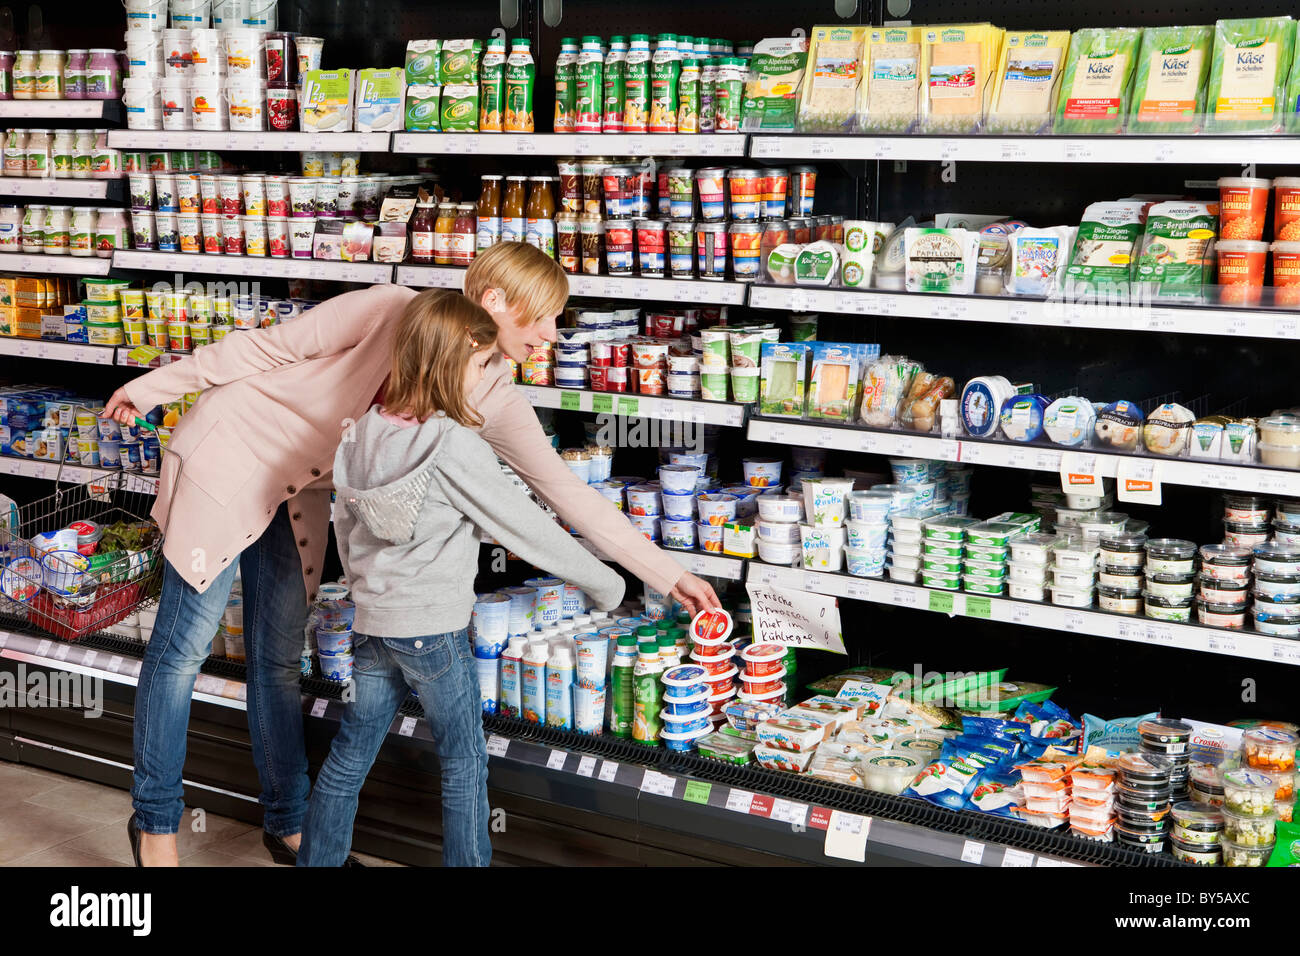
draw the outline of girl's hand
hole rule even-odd
[[[685,607],[692,617],[706,609],[720,609],[721,605],[712,587],[702,579],[688,572],[681,576],[670,595]]]
[[[143,418],[144,414],[133,405],[123,387],[119,387],[112,395],[105,408],[104,415],[115,419],[121,424],[132,424],[136,418]]]

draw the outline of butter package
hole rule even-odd
[[[809,356],[812,350],[809,343],[778,343],[764,342],[761,348],[760,413],[766,416],[785,417],[798,419],[804,417],[806,397],[806,382]]]
[[[0,336],[14,336],[16,333],[16,326],[13,308],[0,306]]]
[[[42,326],[42,312],[40,308],[24,308],[15,309],[15,335],[19,337],[37,339],[41,338]]]
[[[1065,56],[1070,44],[1069,31],[1030,31],[1006,33],[994,82],[994,87],[986,127],[990,132],[1032,134],[1049,126],[1059,87]]]
[[[480,86],[476,83],[470,84],[443,86],[442,91],[440,113],[440,121],[442,132],[478,132]]]
[[[348,69],[330,71],[318,70],[307,71],[302,80],[302,92],[299,99],[300,124],[303,131],[349,131],[352,127],[352,109],[353,71]]]
[[[923,28],[921,48],[925,86],[922,97],[922,127],[925,131],[960,134],[978,132],[983,126],[993,88],[991,77],[998,62],[1004,30],[987,23],[949,25]]]
[[[483,47],[480,39],[443,40],[441,49],[438,80],[443,85],[479,85],[479,68]]]
[[[440,132],[440,106],[442,87],[435,85],[407,85],[405,99],[406,104],[404,125],[406,131],[417,132]]]
[[[357,72],[357,92],[355,118],[355,130],[362,132],[378,132],[402,129],[405,89],[404,71],[400,69],[364,69]]]
[[[17,281],[17,277],[13,276],[0,276],[0,308],[13,308],[17,306],[16,285]]]
[[[405,80],[407,85],[424,85],[437,86],[441,84],[440,65],[442,41],[437,39],[409,40],[406,47]]]
[[[863,365],[879,356],[879,345],[812,342],[812,365],[810,385],[808,391],[807,418],[848,422],[853,420],[858,399],[860,376]]]

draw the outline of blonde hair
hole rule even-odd
[[[541,317],[553,317],[563,311],[569,293],[567,277],[557,262],[535,247],[519,242],[502,242],[477,255],[466,272],[464,285],[465,295],[476,304],[481,304],[484,295],[491,289],[501,289],[507,305],[518,308],[522,317],[519,324],[526,325]]]
[[[440,410],[457,422],[468,427],[481,426],[482,418],[469,406],[464,387],[467,364],[474,353],[494,346],[498,329],[489,314],[480,305],[453,289],[421,291],[408,305],[399,321],[393,344],[391,370],[384,392],[384,407],[393,413],[409,415],[422,422]]]

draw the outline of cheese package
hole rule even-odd
[[[1031,32],[1007,32],[997,70],[986,127],[990,132],[1032,134],[1040,131],[1050,124],[1070,39],[1069,31],[1035,31]]]
[[[444,40],[441,44],[438,81],[443,85],[456,84],[477,84],[479,80],[479,69],[483,46],[482,41],[477,39],[463,39],[459,40]]]
[[[1065,286],[1067,290],[1098,290],[1110,293],[1127,294],[1132,260],[1136,246],[1142,234],[1147,204],[1140,200],[1093,203],[1085,209],[1066,270]]]
[[[890,27],[872,28],[867,43],[863,83],[865,87],[864,106],[858,125],[860,131],[902,133],[909,132],[917,122],[920,108],[921,27]]]
[[[827,419],[845,422],[852,422],[856,409],[861,371],[865,363],[879,357],[879,345],[811,342],[812,367],[807,403],[807,417],[811,419]]]
[[[861,91],[862,63],[868,27],[862,26],[815,26],[810,37],[797,126],[800,132],[851,132],[855,125]]]
[[[749,63],[741,114],[741,132],[790,132],[794,130],[800,90],[807,64],[808,44],[804,37],[782,37],[759,40]]]
[[[1205,109],[1205,87],[1210,65],[1215,28],[1208,26],[1149,27],[1144,31],[1136,68],[1128,131],[1138,133],[1195,133],[1201,126]]]
[[[921,124],[925,131],[958,134],[976,132],[982,128],[993,88],[991,79],[1000,55],[1003,30],[988,23],[948,25],[926,28],[922,32],[922,62],[925,81],[921,104],[922,118]]]
[[[971,294],[974,290],[980,238],[978,233],[959,228],[947,229],[912,227],[905,231],[905,289],[910,292]]]
[[[1122,132],[1129,107],[1135,65],[1143,31],[1139,28],[1086,28],[1075,32],[1072,37],[1057,103],[1055,132],[1067,134],[1116,134]]]
[[[1013,294],[1051,297],[1058,291],[1074,238],[1074,227],[1059,226],[1041,229],[1024,227],[1013,232],[1008,238],[1011,262],[1007,274],[1007,290]]]
[[[1156,299],[1202,300],[1204,287],[1213,280],[1215,258],[1211,248],[1218,226],[1218,203],[1190,202],[1159,202],[1148,209],[1144,235],[1135,262],[1132,279]]]
[[[1207,115],[1206,129],[1216,131],[1240,131],[1272,132],[1280,129],[1287,77],[1291,65],[1296,33],[1296,22],[1290,17],[1219,20],[1215,26],[1215,38],[1206,105]]]
[[[1286,90],[1286,100],[1282,111],[1287,131],[1292,133],[1300,131],[1300,58],[1293,57],[1292,67]],[[1297,28],[1298,39],[1300,39],[1300,27]]]
[[[761,347],[760,413],[767,416],[800,418],[804,415],[808,359],[811,349],[808,343],[780,343],[764,342]]]
[[[819,285],[828,286],[839,282],[843,251],[841,246],[826,240],[818,240],[800,249],[794,260],[795,283],[801,285]],[[769,271],[771,266],[769,255]]]

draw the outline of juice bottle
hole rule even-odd
[[[699,119],[700,113],[699,92],[700,66],[698,60],[688,59],[682,63],[682,71],[679,80],[678,93],[677,132],[684,134],[694,134],[699,132]]]
[[[432,202],[418,202],[410,226],[411,256],[414,261],[433,262],[434,230],[436,222],[435,207]]]
[[[527,176],[507,176],[506,186],[501,208],[501,241],[512,242],[521,242],[525,240],[526,232],[526,218],[525,213]]]
[[[529,177],[530,191],[526,211],[527,222],[525,240],[551,257],[555,259],[555,203],[550,178],[545,176]]]
[[[624,131],[624,114],[627,42],[623,36],[615,36],[611,38],[609,52],[605,59],[603,70],[603,106],[602,131],[608,133],[620,133]]]
[[[663,668],[656,641],[647,640],[638,644],[638,658],[633,670],[634,694],[634,709],[632,737],[635,742],[651,746],[658,746],[661,727],[660,711],[662,707],[661,678]]]
[[[495,38],[488,40],[488,45],[480,65],[480,113],[479,132],[500,132],[503,128],[503,117],[505,93],[505,71],[506,53],[504,39]]]
[[[454,233],[456,216],[456,207],[454,203],[438,203],[433,238],[433,260],[436,265],[453,265],[452,250],[452,238]]]
[[[548,655],[548,646],[545,640],[540,638],[530,644],[524,657],[521,670],[522,680],[522,689],[521,693],[522,705],[521,715],[524,720],[535,723],[544,723],[546,718],[546,675]]]
[[[571,649],[561,642],[552,649],[547,663],[545,692],[546,702],[546,725],[567,731],[573,729],[573,711],[574,659]]]
[[[610,684],[612,693],[611,710],[611,731],[615,736],[627,738],[632,736],[632,729],[634,714],[634,667],[637,662],[636,639],[632,634],[619,635],[612,663]]]
[[[648,126],[650,133],[676,133],[678,102],[677,87],[681,69],[681,61],[678,54],[675,34],[660,34],[652,62],[651,94]]]
[[[554,133],[571,133],[575,131],[577,104],[577,67],[579,52],[577,41],[571,37],[561,38],[561,50],[556,62],[555,85]]]
[[[495,174],[482,176],[482,188],[477,207],[477,236],[475,248],[478,254],[501,241],[502,229],[502,195],[501,191],[503,176]]]
[[[503,129],[507,132],[533,133],[534,129],[533,96],[534,90],[535,67],[530,48],[530,41],[526,39],[514,39],[506,65],[506,106]]]
[[[469,266],[475,256],[477,228],[476,206],[472,203],[463,203],[455,205],[455,216],[450,248],[452,265]]]
[[[624,133],[645,133],[647,129],[650,91],[650,60],[649,37],[645,34],[637,34],[632,36],[625,69]]]
[[[505,716],[519,718],[522,712],[522,673],[523,659],[528,647],[527,638],[521,634],[511,637],[501,656],[501,664],[499,688],[498,713]]]
[[[604,85],[603,81],[604,59],[600,38],[595,36],[584,36],[581,51],[577,59],[576,72],[576,99],[577,109],[575,130],[580,133],[598,133],[602,131],[604,103]]]

